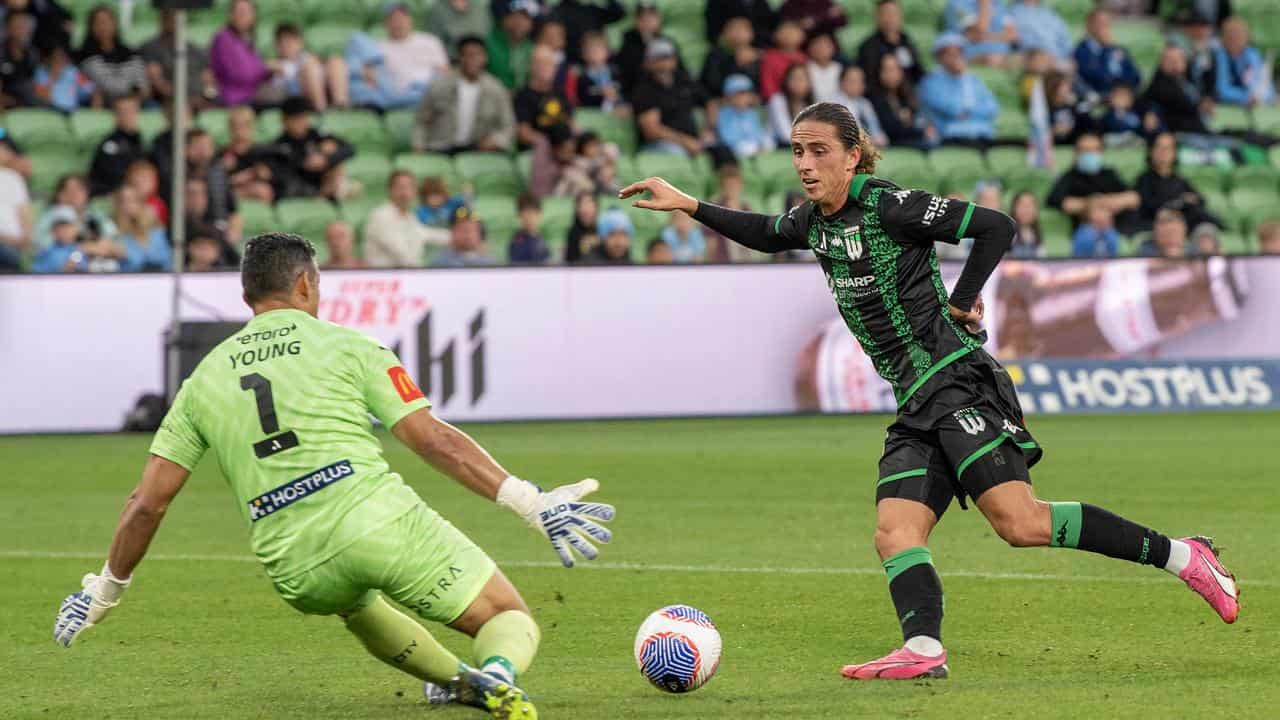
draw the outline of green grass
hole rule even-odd
[[[1040,418],[1031,427],[1048,452],[1033,477],[1043,498],[1087,500],[1174,534],[1213,533],[1226,548],[1224,560],[1242,579],[1244,610],[1236,626],[1224,626],[1201,600],[1161,572],[1079,552],[1006,548],[975,513],[953,506],[931,542],[948,597],[945,632],[953,678],[938,683],[854,684],[838,678],[840,665],[879,656],[900,639],[871,543],[875,471],[885,417],[487,425],[468,428],[512,470],[548,485],[596,475],[620,512],[599,567],[560,570],[549,547],[512,517],[455,487],[395,446],[390,460],[428,501],[502,562],[545,628],[542,652],[522,683],[538,697],[543,718],[956,718],[1265,717],[1280,703],[1275,644],[1280,607],[1275,524],[1280,505],[1274,456],[1280,425],[1274,413],[1187,416]],[[262,571],[247,557],[246,533],[214,462],[207,459],[178,499],[122,605],[69,652],[51,643],[53,611],[85,572],[98,570],[121,504],[141,466],[149,438],[140,436],[0,437],[0,608],[0,717],[364,718],[417,717],[425,710],[417,683],[370,659],[334,619],[302,616],[276,598]],[[722,631],[725,650],[719,676],[690,696],[666,696],[645,684],[630,659],[634,630],[648,612],[677,601],[708,611]],[[442,628],[437,635],[462,652],[461,637]],[[459,709],[429,717],[474,717]]]

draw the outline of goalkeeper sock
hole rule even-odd
[[[444,685],[460,672],[462,665],[456,656],[442,646],[422,625],[393,607],[379,595],[369,604],[346,618],[346,628],[358,637],[372,655],[395,668],[423,680]]]
[[[515,684],[517,676],[530,666],[539,645],[540,631],[535,621],[525,612],[509,610],[497,614],[481,627],[475,637],[473,650],[479,670],[501,677],[511,684]]]
[[[904,640],[910,649],[921,654],[936,655],[941,653],[940,641],[944,602],[941,581],[934,568],[930,551],[924,547],[913,547],[896,554],[882,562],[888,576],[890,593],[902,628]],[[929,638],[937,645],[914,639],[918,637]]]
[[[1141,564],[1147,564],[1166,569],[1170,566],[1171,540],[1161,533],[1137,524],[1090,504],[1070,502],[1050,503],[1051,515],[1051,527],[1050,546],[1075,548]]]

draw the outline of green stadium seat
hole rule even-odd
[[[503,195],[515,195],[523,190],[523,184],[510,156],[500,153],[478,152],[464,152],[455,156],[454,164],[459,176],[463,178],[474,186],[476,193],[489,193]]]
[[[448,155],[437,153],[406,153],[395,156],[392,166],[397,169],[404,169],[412,172],[419,181],[427,177],[436,176],[440,177],[448,183],[452,192],[458,192],[457,175],[455,171],[452,158]]]
[[[616,143],[622,152],[629,155],[634,153],[636,144],[636,135],[633,123],[629,120],[621,119],[611,113],[593,108],[580,108],[575,112],[574,119],[578,127],[582,130],[594,131],[603,141]]]
[[[30,190],[38,197],[51,198],[59,177],[71,173],[86,174],[89,167],[89,158],[78,151],[73,144],[68,143],[65,147],[58,149],[47,147],[29,150],[27,154],[35,171],[28,183]]]
[[[1262,187],[1242,187],[1238,186],[1231,192],[1231,203],[1236,212],[1247,218],[1255,218],[1276,213],[1277,205],[1277,194],[1274,186]]]
[[[1256,129],[1262,132],[1272,134],[1280,134],[1280,106],[1272,105],[1270,106],[1258,106],[1253,109],[1253,115]]]
[[[39,149],[64,149],[74,144],[73,133],[65,117],[56,111],[30,108],[10,109],[3,117],[3,123],[6,131],[27,153]]]
[[[1232,208],[1229,195],[1220,189],[1207,189],[1197,185],[1198,190],[1204,198],[1204,203],[1207,210],[1217,215],[1225,221],[1229,227],[1236,227],[1231,214]]]
[[[632,155],[620,155],[616,161],[616,176],[622,185],[628,184],[642,178]]]
[[[255,137],[258,142],[273,142],[283,133],[282,117],[281,110],[267,110],[257,114]],[[319,118],[314,118],[317,125]]]
[[[522,182],[525,187],[531,186],[532,172],[532,161],[533,151],[523,151],[516,155],[514,161]]]
[[[1027,168],[1027,152],[1025,148],[1017,147],[994,147],[987,151],[986,159],[987,164],[993,172],[1002,177],[1019,174]]]
[[[994,173],[987,168],[980,152],[976,149],[953,147],[944,147],[929,152],[929,159],[937,174],[943,177],[948,192],[958,192],[971,199],[975,182],[993,177]]]
[[[1249,235],[1237,232],[1225,231],[1219,234],[1220,246],[1223,254],[1230,255],[1243,255],[1252,254],[1254,251]]]
[[[359,153],[344,163],[345,174],[349,179],[360,182],[367,192],[385,193],[387,182],[392,170],[392,164],[388,157],[372,150],[361,148]]]
[[[756,192],[781,192],[797,182],[791,152],[783,150],[776,150],[771,152],[759,154],[753,157],[750,163],[744,170],[744,186]]]
[[[562,227],[565,232],[573,224],[574,206],[574,198],[568,197],[549,196],[542,199],[541,203],[543,216],[541,224],[545,227]]]
[[[1002,107],[1017,107],[1021,102],[1017,76],[1005,69],[980,66],[972,66],[971,71],[983,81]]]
[[[110,110],[85,108],[70,115],[70,127],[81,149],[88,153],[92,153],[102,139],[113,131],[115,123],[113,114]]]
[[[257,17],[259,27],[266,27],[270,30],[277,24],[283,22],[289,22],[304,28],[306,22],[306,9],[303,0],[271,0],[270,2],[256,3],[258,7]]]
[[[1027,138],[1030,134],[1030,122],[1026,113],[1019,107],[1015,105],[1001,107],[994,124],[996,137],[1003,139],[1009,138],[1020,139]]]
[[[381,153],[391,153],[393,143],[382,121],[375,114],[361,110],[344,110],[338,109],[325,112],[321,122],[324,131],[339,136],[359,148],[360,152],[371,151]]]
[[[150,7],[149,3],[135,3],[135,16],[129,26],[122,29],[122,38],[126,45],[136,48],[155,38],[158,34],[159,24],[157,18],[136,17],[138,7]]]
[[[1044,208],[1041,213],[1040,220],[1041,230],[1044,235],[1044,244],[1049,257],[1069,257],[1071,253],[1071,242],[1072,226],[1071,219],[1066,215],[1055,210]]]
[[[386,113],[383,118],[384,128],[391,144],[392,153],[412,152],[412,135],[414,124],[414,110],[401,110]]]
[[[364,226],[371,212],[386,201],[385,195],[367,186],[365,193],[357,198],[353,198],[343,201],[339,209],[339,216],[351,225],[357,236],[362,239]]]
[[[242,219],[244,226],[244,236],[251,237],[266,232],[274,231],[279,229],[279,222],[274,209],[270,204],[248,200],[243,200],[238,203],[238,212]]]
[[[917,150],[909,148],[890,147],[882,150],[882,158],[881,162],[886,168],[890,168],[893,173],[910,170],[916,170],[932,172],[933,168],[928,155]],[[786,153],[789,161],[790,161],[789,153]]]
[[[139,113],[139,129],[141,134],[146,142],[150,143],[155,137],[168,128],[168,122],[161,110],[144,110]]]
[[[338,207],[326,200],[313,198],[292,198],[279,201],[276,205],[276,214],[283,229],[300,235],[316,244],[322,243],[325,228],[330,221],[339,217]]]
[[[1222,172],[1219,168],[1211,166],[1183,166],[1178,169],[1178,173],[1191,183],[1199,192],[1204,193],[1212,191],[1221,191],[1225,189],[1228,176]]]
[[[195,124],[209,132],[218,148],[228,143],[230,138],[227,118],[228,110],[220,108],[211,108],[201,111],[195,119]]]
[[[1132,183],[1146,168],[1146,160],[1145,149],[1138,147],[1121,147],[1108,149],[1104,152],[1104,161],[1106,165],[1116,171],[1125,182]]]
[[[354,31],[351,25],[331,24],[324,24],[310,25],[304,28],[305,43],[308,50],[319,57],[340,56]],[[331,20],[328,18],[322,18],[320,22]]]
[[[489,194],[487,195],[478,195],[471,203],[471,207],[479,218],[487,224],[493,222],[504,224],[511,222],[518,223],[518,215],[516,207],[516,197],[508,195],[501,195]]]
[[[1245,130],[1253,127],[1253,120],[1248,110],[1242,107],[1220,104],[1215,107],[1210,123],[1211,129],[1216,131],[1231,130]]]
[[[1040,201],[1044,201],[1050,191],[1058,176],[1051,171],[1039,168],[1026,168],[1021,171],[1012,171],[1003,175],[1006,189],[1014,193],[1024,190],[1032,191]]]
[[[213,13],[206,13],[204,17],[194,16],[188,20],[188,38],[191,43],[201,47],[208,48],[211,44],[213,36],[225,26],[226,20],[225,12],[219,17],[215,17]]]
[[[1274,191],[1277,185],[1277,169],[1269,165],[1245,165],[1230,170],[1230,179],[1232,189],[1262,188]],[[1276,200],[1280,202],[1280,195],[1274,195]]]
[[[300,0],[308,21],[315,24],[345,25],[348,36],[356,28],[362,27],[369,22],[380,20],[381,15],[377,12],[382,6],[381,2],[376,4],[365,0]],[[308,30],[308,42],[310,45],[310,34]]]
[[[698,192],[697,188],[701,181],[701,176],[688,158],[682,155],[655,153],[637,153],[635,157],[636,169],[640,177],[661,176],[677,187],[693,192]]]

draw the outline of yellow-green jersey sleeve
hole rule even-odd
[[[420,409],[430,408],[431,404],[408,373],[394,353],[385,347],[371,343],[365,353],[364,372],[364,396],[371,413],[389,429],[406,416]]]
[[[209,446],[197,428],[192,416],[192,403],[189,383],[184,382],[176,396],[174,403],[167,413],[151,444],[150,453],[165,458],[192,472]]]

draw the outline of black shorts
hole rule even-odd
[[[926,399],[911,404],[888,429],[883,456],[880,460],[876,499],[899,498],[925,503],[940,519],[955,496],[965,508],[965,496],[975,499],[992,487],[1010,481],[1031,481],[1028,468],[1038,462],[1043,452],[1027,429],[1012,381],[1001,366],[980,349],[941,372],[949,374],[946,382]]]

